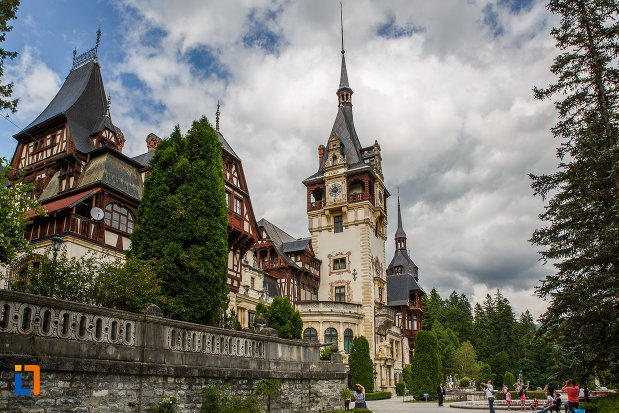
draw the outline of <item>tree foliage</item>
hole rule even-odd
[[[17,107],[18,99],[11,99],[14,84],[12,83],[3,84],[2,79],[4,75],[3,63],[7,58],[12,59],[17,56],[17,52],[10,52],[0,47],[0,108],[15,113]],[[10,21],[16,18],[16,14],[21,0],[0,0],[0,43],[4,42],[6,37],[6,33],[11,31],[13,27],[9,25]]]
[[[29,219],[28,211],[33,210],[44,216],[45,212],[38,201],[34,200],[30,195],[34,187],[33,183],[22,183],[23,172],[12,176],[12,182],[8,185],[11,173],[11,168],[6,159],[2,158],[0,161],[1,170],[0,171],[0,263],[7,264],[11,263],[17,256],[18,252],[27,252],[29,247],[29,242],[25,237],[25,230],[26,224]]]
[[[442,366],[439,344],[435,332],[431,331],[422,330],[417,333],[415,340],[415,348],[413,357],[411,364],[413,378],[412,385],[412,392],[415,398],[422,398],[424,393],[434,394],[436,387],[443,381]]]
[[[149,262],[133,259],[125,261],[117,260],[110,261],[108,256],[92,254],[79,258],[67,258],[66,252],[61,250],[55,259],[50,259],[52,252],[48,250],[44,255],[27,255],[20,261],[26,270],[26,275],[11,284],[13,290],[78,302],[134,312],[141,312],[151,303],[162,307],[165,303],[154,268]]]
[[[509,371],[506,371],[503,376],[503,380],[502,383],[510,390],[515,390],[515,378],[513,374]]]
[[[159,144],[150,162],[151,172],[145,182],[144,194],[138,210],[137,226],[132,235],[130,256],[156,261],[164,293],[168,298],[164,311],[166,315],[172,318],[209,325],[215,324],[225,309],[227,293],[227,211],[222,168],[221,145],[215,132],[205,117],[193,122],[191,129],[183,137],[177,125],[170,137]]]
[[[364,386],[366,393],[373,392],[374,388],[373,364],[370,356],[369,345],[367,340],[364,336],[354,337],[348,361],[349,365],[349,371],[350,379],[353,385],[358,383]]]
[[[459,348],[455,350],[453,355],[454,363],[454,373],[461,377],[466,377],[478,379],[480,374],[481,368],[477,360],[477,356],[473,347],[469,341],[465,341]]]
[[[619,74],[617,59],[619,52],[619,8],[614,0],[549,0],[548,11],[561,17],[560,24],[551,31],[560,52],[550,69],[557,77],[556,83],[544,88],[534,88],[535,97],[539,99],[553,99],[559,115],[559,122],[551,129],[554,137],[560,139],[557,155],[559,162],[556,172],[531,176],[534,194],[548,201],[540,219],[548,224],[534,232],[530,242],[543,248],[540,252],[542,259],[553,263],[555,272],[546,276],[537,290],[539,297],[550,299],[550,306],[541,318],[541,332],[548,340],[556,343],[562,354],[568,354],[572,363],[564,365],[564,372],[579,377],[589,372],[610,369],[618,375],[619,335],[618,325],[619,303],[618,263],[619,257],[619,204],[617,191],[619,184],[619,149],[617,141],[619,122],[618,97]]]
[[[289,339],[301,339],[302,335],[303,323],[299,312],[293,308],[288,298],[275,297],[270,306],[266,306],[262,303],[258,303],[256,307],[256,316],[262,314],[267,321],[267,325],[277,331],[279,337]]]

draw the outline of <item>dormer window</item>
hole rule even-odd
[[[403,272],[403,267],[401,266],[395,266],[394,269],[394,273],[397,274],[402,274]]]

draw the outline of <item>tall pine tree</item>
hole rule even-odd
[[[435,331],[420,330],[417,334],[415,340],[415,348],[413,358],[411,361],[412,374],[413,378],[412,385],[412,392],[415,398],[421,399],[424,393],[428,393],[432,396],[436,394],[436,389],[443,380],[442,369],[442,363],[439,344],[437,338]]]
[[[138,210],[138,224],[132,235],[131,255],[156,261],[167,303],[163,310],[167,316],[186,321],[213,325],[224,309],[228,290],[226,285],[227,269],[227,215],[222,168],[221,145],[215,132],[204,117],[195,122],[184,137],[177,126],[169,138],[160,143],[150,163],[152,169],[145,183],[144,194]]]
[[[360,384],[364,387],[366,392],[374,392],[374,380],[373,373],[374,369],[369,350],[369,344],[367,340],[364,336],[354,337],[350,355],[348,360],[350,380],[353,385]]]
[[[615,0],[550,0],[547,8],[561,17],[560,25],[551,31],[561,52],[550,69],[558,78],[556,83],[542,89],[534,88],[536,99],[554,99],[560,120],[552,129],[553,135],[561,140],[557,153],[560,161],[556,172],[539,176],[531,175],[535,195],[549,201],[540,217],[548,225],[534,231],[531,242],[542,247],[542,258],[553,262],[556,271],[544,279],[537,290],[540,297],[550,299],[550,305],[541,318],[541,332],[547,338],[557,343],[563,354],[569,356],[565,372],[578,378],[596,371],[611,369],[615,375],[619,372],[617,360],[619,353],[618,327],[619,301],[618,265],[619,255],[619,204],[617,191],[619,186],[619,149],[617,139],[619,122],[618,97],[619,73],[617,62],[619,51],[619,9]]]

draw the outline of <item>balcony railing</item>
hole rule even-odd
[[[311,211],[320,209],[324,208],[325,201],[323,200],[319,200],[321,201],[310,202],[309,206],[309,210]]]
[[[301,312],[326,312],[344,314],[362,314],[362,308],[361,304],[327,301],[314,301],[312,302],[298,302],[296,305],[296,309]]]

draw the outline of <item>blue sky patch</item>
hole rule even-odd
[[[500,24],[498,20],[499,16],[498,13],[493,4],[489,3],[482,9],[483,19],[483,23],[491,30],[492,34],[496,37],[500,36],[504,33],[504,29]]]
[[[386,22],[378,27],[376,33],[380,36],[386,38],[392,38],[409,37],[416,33],[426,32],[426,28],[421,26],[416,26],[410,22],[403,26],[395,24],[395,15],[392,14],[388,17]]]
[[[251,48],[259,48],[264,50],[270,54],[278,54],[281,44],[282,38],[281,34],[276,33],[272,28],[276,25],[276,20],[280,11],[269,10],[258,12],[258,9],[252,9],[248,16],[249,29],[244,35],[242,39],[244,46]]]
[[[517,14],[521,11],[527,11],[531,9],[535,1],[542,1],[540,0],[498,0],[498,6],[505,7],[509,9],[512,14]]]
[[[203,78],[213,75],[221,79],[227,80],[231,76],[226,66],[221,63],[216,55],[215,51],[211,48],[206,46],[198,46],[200,47],[192,48],[185,53],[185,57],[188,63],[191,65],[192,73],[196,76]]]

